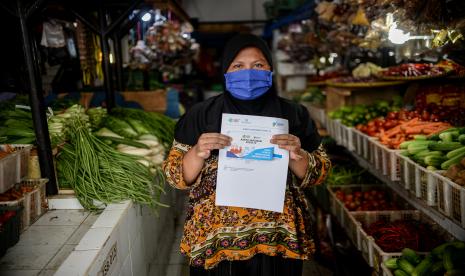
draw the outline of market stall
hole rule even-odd
[[[465,159],[463,153],[464,102],[463,61],[459,53],[464,53],[463,18],[456,11],[464,9],[460,3],[450,2],[443,5],[436,1],[323,1],[315,4],[313,14],[303,21],[297,20],[286,28],[275,31],[275,54],[288,64],[286,68],[294,68],[292,72],[285,71],[284,75],[299,74],[299,69],[306,67],[314,71],[307,74],[305,87],[279,86],[282,95],[305,105],[320,129],[320,133],[328,133],[337,144],[325,143],[332,157],[333,169],[326,183],[327,189],[317,188],[309,196],[313,198],[320,242],[320,254],[338,270],[349,271],[355,275],[369,273],[344,262],[353,247],[375,275],[441,275],[461,270],[463,257],[456,256],[462,254],[465,239],[464,210],[465,189],[461,178]],[[330,214],[333,223],[330,228],[323,214]],[[348,240],[352,241],[346,247],[340,248]],[[370,178],[363,174],[373,175],[375,179]]]

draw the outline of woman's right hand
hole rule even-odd
[[[199,138],[197,143],[194,147],[196,155],[201,158],[205,159],[209,158],[211,154],[211,150],[222,149],[226,147],[231,145],[232,138],[228,136],[218,133],[203,133]]]

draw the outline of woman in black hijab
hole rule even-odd
[[[302,188],[322,183],[331,165],[320,144],[321,139],[305,107],[279,97],[272,84],[272,60],[270,51],[264,41],[254,35],[239,35],[230,40],[224,50],[222,69],[225,76],[225,93],[193,106],[178,122],[175,132],[175,140],[168,156],[164,163],[164,170],[169,184],[176,188],[189,190],[189,203],[181,246],[181,252],[190,258],[191,275],[222,275],[261,276],[302,275],[302,261],[312,258],[315,249],[312,237],[307,203],[302,192]],[[215,206],[215,194],[218,160],[217,151],[231,145],[231,138],[220,133],[222,113],[275,117],[287,119],[289,123],[289,134],[276,135],[269,141],[290,152],[290,157],[284,209],[283,213],[247,208]]]

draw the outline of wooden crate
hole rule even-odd
[[[159,112],[164,113],[167,107],[166,98],[167,93],[166,90],[159,89],[154,91],[138,91],[134,92],[130,91],[126,92],[122,92],[121,94],[126,101],[133,101],[139,103],[145,111]]]
[[[349,89],[351,88],[340,88],[327,86],[323,89],[326,95],[326,111],[329,112],[333,111],[343,106],[351,106],[359,104],[369,104],[373,103],[377,100],[392,100],[393,97],[401,95],[402,89],[399,89],[399,87],[391,87],[365,88]]]

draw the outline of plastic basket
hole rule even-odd
[[[425,168],[415,163],[415,178],[416,196],[426,202],[427,206],[437,206],[437,177],[434,176],[431,171],[429,171]]]
[[[438,204],[437,205],[439,211],[460,225],[465,228],[465,188],[457,184],[448,178],[442,175],[441,172],[433,172],[432,175],[437,181]]]
[[[48,207],[46,200],[46,188],[45,186],[49,179],[32,179],[22,181],[20,185],[31,186],[35,188],[30,192],[24,194],[22,198],[12,201],[0,201],[0,206],[8,206],[15,207],[15,206],[23,208],[20,226],[22,232],[39,218],[43,214],[45,213]]]
[[[17,213],[12,217],[5,223],[1,226],[0,231],[0,258],[4,255],[9,247],[13,246],[19,241],[21,230],[21,225],[22,207],[18,206],[0,206],[0,215],[7,211],[14,211]]]
[[[3,193],[9,189],[15,184],[17,183],[18,170],[19,170],[18,164],[18,160],[20,157],[18,153],[19,152],[13,152],[4,157],[0,159],[0,193]]]
[[[400,177],[401,183],[404,187],[406,190],[411,191],[415,194],[415,176],[416,166],[415,162],[414,162],[407,157],[402,155],[400,151],[397,155],[400,161]]]

